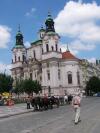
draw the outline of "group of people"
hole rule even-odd
[[[38,111],[37,110],[41,111],[49,109],[53,109],[53,107],[54,105],[58,107],[59,107],[59,98],[57,97],[52,96],[50,97],[45,96],[39,97],[41,96],[38,96],[34,97],[28,97],[26,100],[27,105],[27,109],[31,109],[30,108],[31,105],[34,109],[34,111]]]
[[[53,107],[55,104],[58,108],[60,104],[61,105],[65,103],[65,104],[69,103],[67,104],[71,104],[74,109],[75,113],[75,121],[74,119],[75,124],[77,124],[81,121],[80,116],[80,111],[81,101],[81,97],[80,93],[75,94],[74,96],[70,95],[67,96],[66,94],[64,97],[53,97],[55,96],[47,97],[46,95],[41,97],[40,96],[34,97],[28,97],[26,100],[27,105],[27,109],[30,109],[30,106],[34,107],[34,111],[38,110],[43,111],[41,110],[53,109]]]

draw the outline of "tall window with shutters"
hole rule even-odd
[[[68,84],[72,84],[72,72],[68,72],[67,74],[68,80]]]

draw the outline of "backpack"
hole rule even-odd
[[[75,105],[79,105],[80,103],[80,101],[76,98],[73,99],[73,104]]]

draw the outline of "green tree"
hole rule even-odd
[[[37,95],[41,90],[42,92],[42,88],[40,83],[36,80],[34,82],[34,91]]]
[[[24,81],[22,80],[16,80],[16,84],[14,90],[13,88],[13,92],[15,92],[18,96],[18,98],[20,94],[24,92],[23,85]]]
[[[86,90],[88,95],[92,95],[92,93],[95,93],[100,92],[100,79],[97,77],[93,76],[93,78],[92,76],[88,82],[87,81]]]
[[[28,95],[33,94],[33,92],[37,94],[39,93],[40,90],[41,92],[41,84],[39,84],[39,82],[35,80],[27,79],[23,81],[23,87],[24,93],[25,91]]]
[[[12,86],[13,80],[11,76],[9,75],[5,75],[7,74],[0,73],[0,93],[7,92],[8,92],[12,90]]]
[[[28,94],[29,95],[33,93],[34,89],[34,81],[33,81],[30,79],[25,79],[23,82],[23,88],[24,92]]]

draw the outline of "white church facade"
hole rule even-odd
[[[27,49],[24,45],[23,38],[22,32],[21,34],[20,28],[16,36],[16,43],[12,50],[12,68],[11,70],[13,79],[16,81],[16,79],[26,79],[30,78],[33,80],[37,80],[41,83],[42,87],[42,94],[53,95],[59,95],[72,94],[81,91],[85,88],[85,84],[88,79],[92,76],[95,75],[100,77],[100,61],[98,66],[96,65],[92,65],[88,63],[90,65],[85,65],[87,64],[86,60],[82,60],[77,58],[67,49],[66,52],[62,52],[60,47],[61,47],[59,43],[60,37],[56,32],[54,26],[54,22],[50,14],[48,14],[48,17],[45,22],[45,28],[42,27],[39,31],[39,39],[34,42],[32,42],[30,47],[28,48]]]

